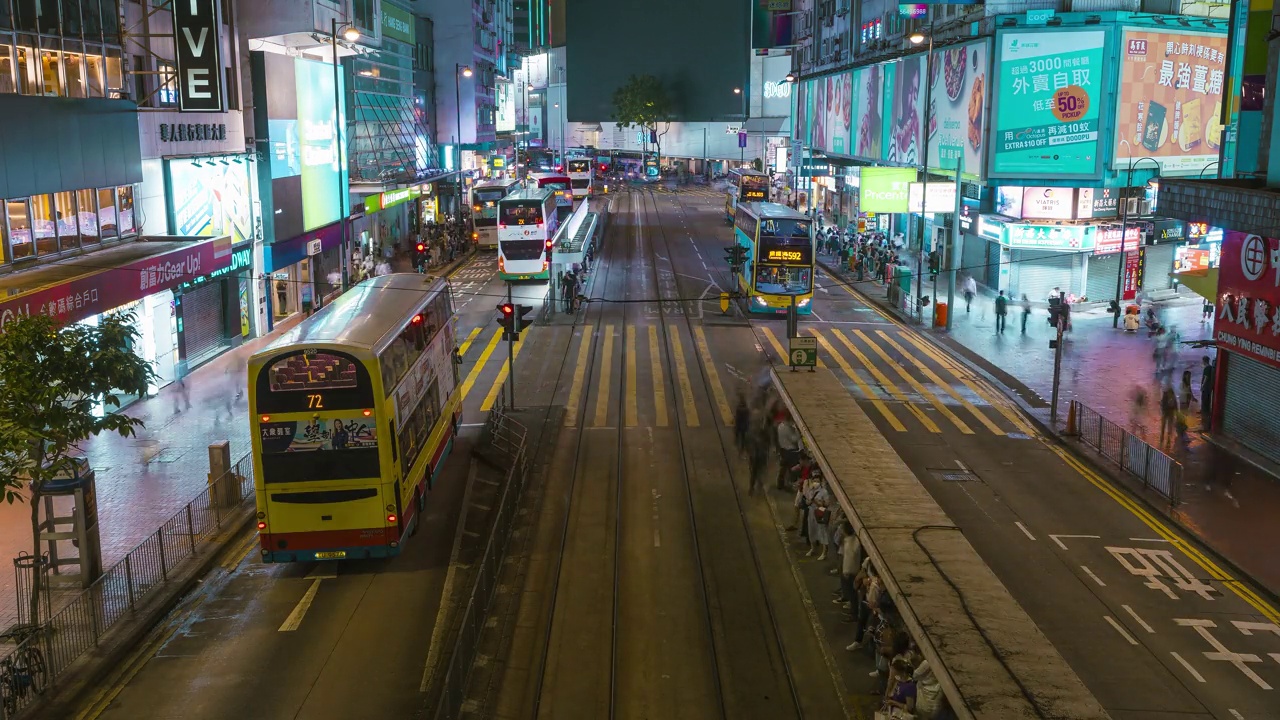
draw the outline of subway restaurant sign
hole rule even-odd
[[[384,209],[389,208],[420,196],[422,192],[420,187],[401,189],[377,194],[366,197],[365,202],[365,214],[372,214]]]

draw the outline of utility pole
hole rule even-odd
[[[957,158],[956,177],[956,198],[955,202],[951,238],[947,248],[946,257],[948,272],[948,282],[946,331],[951,330],[954,313],[955,288],[957,277],[956,269],[962,260],[963,239],[961,234],[962,190],[961,176],[963,169],[964,156],[962,151]]]
[[[1050,321],[1056,325],[1056,338],[1050,341],[1050,347],[1055,350],[1050,413],[1050,427],[1055,429],[1058,410],[1063,339],[1065,329],[1069,316],[1069,310],[1065,300],[1065,293],[1061,293],[1056,303],[1051,298],[1050,303]]]
[[[515,332],[508,335],[507,341],[508,353],[508,380],[509,400],[508,404],[510,409],[515,409],[515,389],[514,384],[515,371],[514,364],[514,343],[518,338],[520,313],[517,311],[513,313],[513,325]],[[507,302],[514,308],[512,288],[512,284],[509,280],[507,283]]]

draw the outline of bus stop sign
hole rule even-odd
[[[791,337],[789,348],[789,363],[792,368],[801,367],[815,367],[817,362],[817,339],[813,337]]]

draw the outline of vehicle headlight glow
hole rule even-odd
[[[809,305],[811,301],[811,298],[803,298],[798,301],[797,305],[800,307],[805,307]]]
[[[761,306],[767,305],[766,300],[761,296],[756,295],[753,299],[755,303]]]

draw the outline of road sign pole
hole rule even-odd
[[[1056,428],[1056,422],[1059,398],[1060,375],[1063,349],[1063,340],[1065,321],[1062,315],[1058,316],[1056,340],[1053,344],[1055,350],[1053,376],[1050,415],[1050,428]]]
[[[515,338],[513,334],[507,338],[508,352],[508,358],[509,408],[515,410],[515,389],[514,346]],[[508,280],[507,287],[507,300],[514,310],[514,305],[512,295],[512,284]],[[518,333],[520,319],[519,312],[513,310],[513,327]]]

